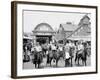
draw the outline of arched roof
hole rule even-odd
[[[52,27],[47,23],[41,23],[37,25],[34,29],[34,31],[53,31]]]

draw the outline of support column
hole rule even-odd
[[[34,35],[33,38],[33,43],[35,46],[36,42],[36,35]]]
[[[53,34],[52,38],[52,42],[55,43],[55,38]]]

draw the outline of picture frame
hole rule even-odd
[[[11,77],[14,78],[29,78],[42,77],[61,76],[71,75],[90,74],[94,74],[98,72],[98,67],[97,69],[98,63],[97,65],[98,59],[97,49],[98,40],[97,42],[98,35],[98,31],[97,33],[98,28],[97,23],[98,25],[98,18],[97,11],[98,13],[98,8],[97,6],[81,5],[66,4],[50,3],[31,2],[19,1],[12,1],[11,4]],[[24,46],[24,44],[32,42],[33,45],[37,45],[34,43],[38,42],[42,44],[40,45],[42,46],[43,43],[49,42],[49,44],[51,39],[53,45],[53,39],[55,43],[55,41],[58,41],[58,44],[64,44],[67,42],[66,41],[78,42],[78,40],[81,40],[83,42],[87,42],[91,49],[90,50],[90,57],[87,59],[89,59],[87,63],[88,66],[76,65],[73,58],[73,64],[69,67],[63,67],[57,68],[59,67],[54,67],[55,65],[52,61],[53,68],[47,66],[42,68],[35,68],[33,63],[32,65],[31,62],[31,57],[29,56],[29,62],[28,59],[25,57],[29,55],[25,55],[24,52],[24,48],[26,51],[26,47],[22,47]],[[82,34],[83,29],[82,27],[79,31],[79,27],[84,26],[88,25],[89,27],[90,28],[86,28],[84,31],[88,29],[89,31],[87,32],[83,32]],[[64,61],[64,59],[62,63],[60,60],[58,65],[62,66],[65,65]],[[85,37],[81,37],[84,33]],[[63,30],[65,29],[66,27],[68,31]],[[70,25],[67,28],[66,26]],[[70,27],[71,25],[72,27],[71,29]],[[82,64],[81,60],[80,63],[81,64]],[[65,28],[64,27],[63,25],[65,25]],[[28,32],[31,31],[31,33]],[[71,22],[66,22],[69,21]],[[31,50],[30,53],[32,50],[31,48]],[[45,59],[44,57],[43,60]],[[54,28],[54,32],[53,30]],[[26,39],[26,43],[25,41]]]

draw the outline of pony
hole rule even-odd
[[[82,60],[82,64],[86,66],[87,64],[87,55],[89,58],[90,54],[88,51],[88,47],[87,49],[86,43],[83,43],[84,49],[80,51],[77,51],[76,53],[75,64],[77,60],[78,61],[78,65],[79,67],[80,63],[79,64],[80,60]]]
[[[47,44],[43,44],[42,47],[43,58],[44,57],[46,57],[46,53],[48,50]]]
[[[52,51],[51,49],[50,47],[48,52],[47,59],[47,65],[49,62],[50,66],[52,66],[51,63],[53,59],[53,62],[56,62],[56,67],[58,67],[58,62],[62,56],[63,60],[64,58],[64,52],[62,50],[62,52],[57,49],[58,50]]]
[[[33,54],[33,58],[34,56],[33,60],[33,64],[35,64],[35,68],[40,68],[40,64],[41,64],[43,60],[43,56],[42,52],[38,52],[34,51]]]

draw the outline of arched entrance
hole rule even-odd
[[[49,43],[52,39],[52,35],[53,37],[55,33],[50,25],[46,23],[41,23],[37,25],[34,29],[33,34],[36,38],[36,42],[39,42],[41,44]]]
[[[37,35],[39,36],[35,36],[38,38],[35,40],[41,44],[49,43],[52,39],[52,36],[50,35],[45,35],[47,36],[41,35]]]

